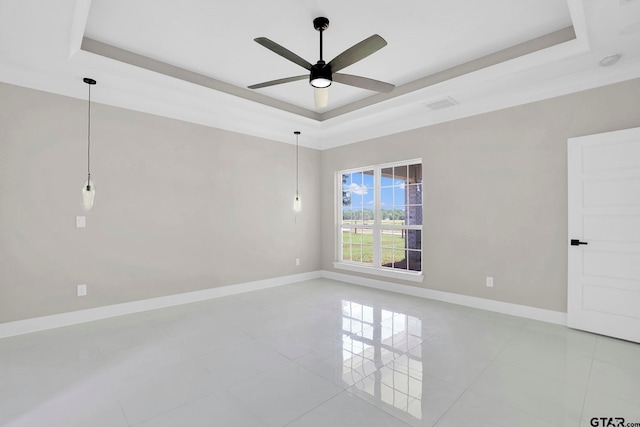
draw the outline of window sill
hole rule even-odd
[[[334,268],[343,270],[380,276],[416,282],[423,282],[423,276],[422,272],[417,272],[399,271],[388,269],[364,266],[360,265],[341,262],[333,262]]]

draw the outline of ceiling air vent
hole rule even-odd
[[[458,103],[457,101],[450,97],[445,98],[429,102],[423,105],[426,107],[432,110],[438,110],[451,107],[459,104]]]

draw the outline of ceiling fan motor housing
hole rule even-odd
[[[310,72],[310,77],[309,79],[310,85],[316,88],[325,88],[330,86],[332,82],[332,77],[331,66],[327,64],[322,60],[321,60],[311,67]]]

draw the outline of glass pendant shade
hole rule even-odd
[[[92,180],[88,179],[84,184],[82,190],[82,197],[83,207],[86,211],[90,211],[93,209],[95,196],[95,186]]]
[[[319,109],[321,108],[325,108],[328,104],[328,92],[329,92],[328,88],[314,88],[314,99],[315,107]]]
[[[302,205],[299,196],[296,196],[293,203],[293,208],[295,212],[300,212],[302,209]]]

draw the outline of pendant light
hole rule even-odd
[[[91,179],[90,168],[90,147],[91,125],[91,86],[96,84],[96,81],[90,78],[84,78],[83,80],[88,86],[88,115],[87,158],[87,169],[88,177],[82,188],[82,198],[83,208],[88,211],[92,210],[93,208],[95,196],[95,185]]]
[[[301,132],[299,131],[293,131],[296,136],[296,194],[293,205],[294,212],[301,212],[301,201],[299,195],[299,146],[298,139]]]

